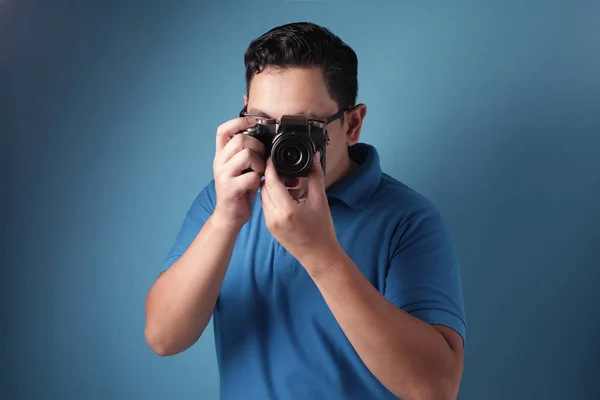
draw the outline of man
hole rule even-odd
[[[201,191],[188,212],[163,270],[147,296],[145,336],[150,347],[162,357],[182,352],[197,341],[213,315],[221,384],[221,397],[225,399],[449,399],[456,398],[462,373],[465,324],[460,271],[451,239],[436,209],[423,197],[381,171],[377,149],[358,140],[367,106],[357,103],[357,59],[353,50],[325,28],[305,22],[276,27],[251,43],[245,54],[247,90],[244,100],[246,113],[280,120],[281,116],[302,114],[325,121],[334,116],[326,126],[331,141],[326,150],[326,171],[322,171],[318,151],[304,187],[279,176],[262,143],[252,136],[235,134],[256,124],[256,117],[244,116],[226,122],[217,129],[214,180]]]

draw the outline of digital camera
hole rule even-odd
[[[265,147],[265,159],[271,156],[275,168],[280,176],[291,177],[306,177],[312,165],[315,152],[319,151],[321,155],[320,160],[324,175],[326,170],[326,148],[330,141],[324,122],[309,119],[305,116],[293,115],[284,115],[280,121],[266,118],[258,119],[256,125],[238,133],[253,136],[262,142]]]

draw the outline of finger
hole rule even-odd
[[[265,149],[264,144],[254,137],[244,134],[236,134],[225,146],[221,152],[216,154],[215,159],[215,164],[225,164],[236,154],[245,149],[249,149],[252,150],[262,158],[264,159]]]
[[[231,180],[231,187],[230,189],[233,196],[238,199],[252,191],[256,191],[261,183],[261,177],[258,173],[254,172],[249,172],[236,177]]]
[[[236,118],[228,121],[222,124],[217,128],[216,141],[216,154],[219,154],[237,133],[256,125],[256,118],[252,117],[244,117],[240,118]]]
[[[324,175],[321,163],[321,152],[317,151],[313,158],[313,162],[309,170],[308,175],[308,185],[309,193],[320,193],[324,192],[325,188],[324,181]]]
[[[229,160],[225,166],[226,174],[230,176],[239,176],[245,170],[249,169],[257,173],[261,176],[265,173],[265,161],[254,151],[246,148],[240,151]]]
[[[266,167],[264,175],[264,184],[274,204],[279,208],[284,205],[291,202],[291,198],[287,189],[281,180],[272,161],[271,157],[269,157],[266,163]]]

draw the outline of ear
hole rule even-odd
[[[361,103],[357,105],[346,113],[346,120],[345,122],[348,126],[346,134],[346,142],[349,147],[359,142],[363,119],[366,117],[367,109],[366,105]]]
[[[247,106],[248,104],[248,96],[249,95],[245,94],[243,96],[244,105]]]

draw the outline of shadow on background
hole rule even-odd
[[[2,364],[2,399],[101,399],[218,398],[218,373],[211,329],[187,352],[167,359],[154,355],[144,343],[144,299],[192,199],[210,178],[216,127],[239,111],[244,88],[242,55],[250,40],[276,25],[296,20],[309,20],[330,27],[357,51],[359,58],[359,100],[370,107],[361,140],[379,147],[384,170],[429,197],[445,216],[453,232],[462,263],[469,328],[465,371],[460,399],[597,399],[600,393],[596,380],[599,330],[600,182],[600,47],[599,2],[528,1],[427,3],[423,2],[389,2],[366,7],[364,2],[326,0],[319,2],[257,1],[246,3],[242,13],[238,2],[157,2],[141,7],[139,2],[0,0],[0,72],[3,173],[8,173],[1,197],[8,247],[2,262],[2,332],[8,345]]]

